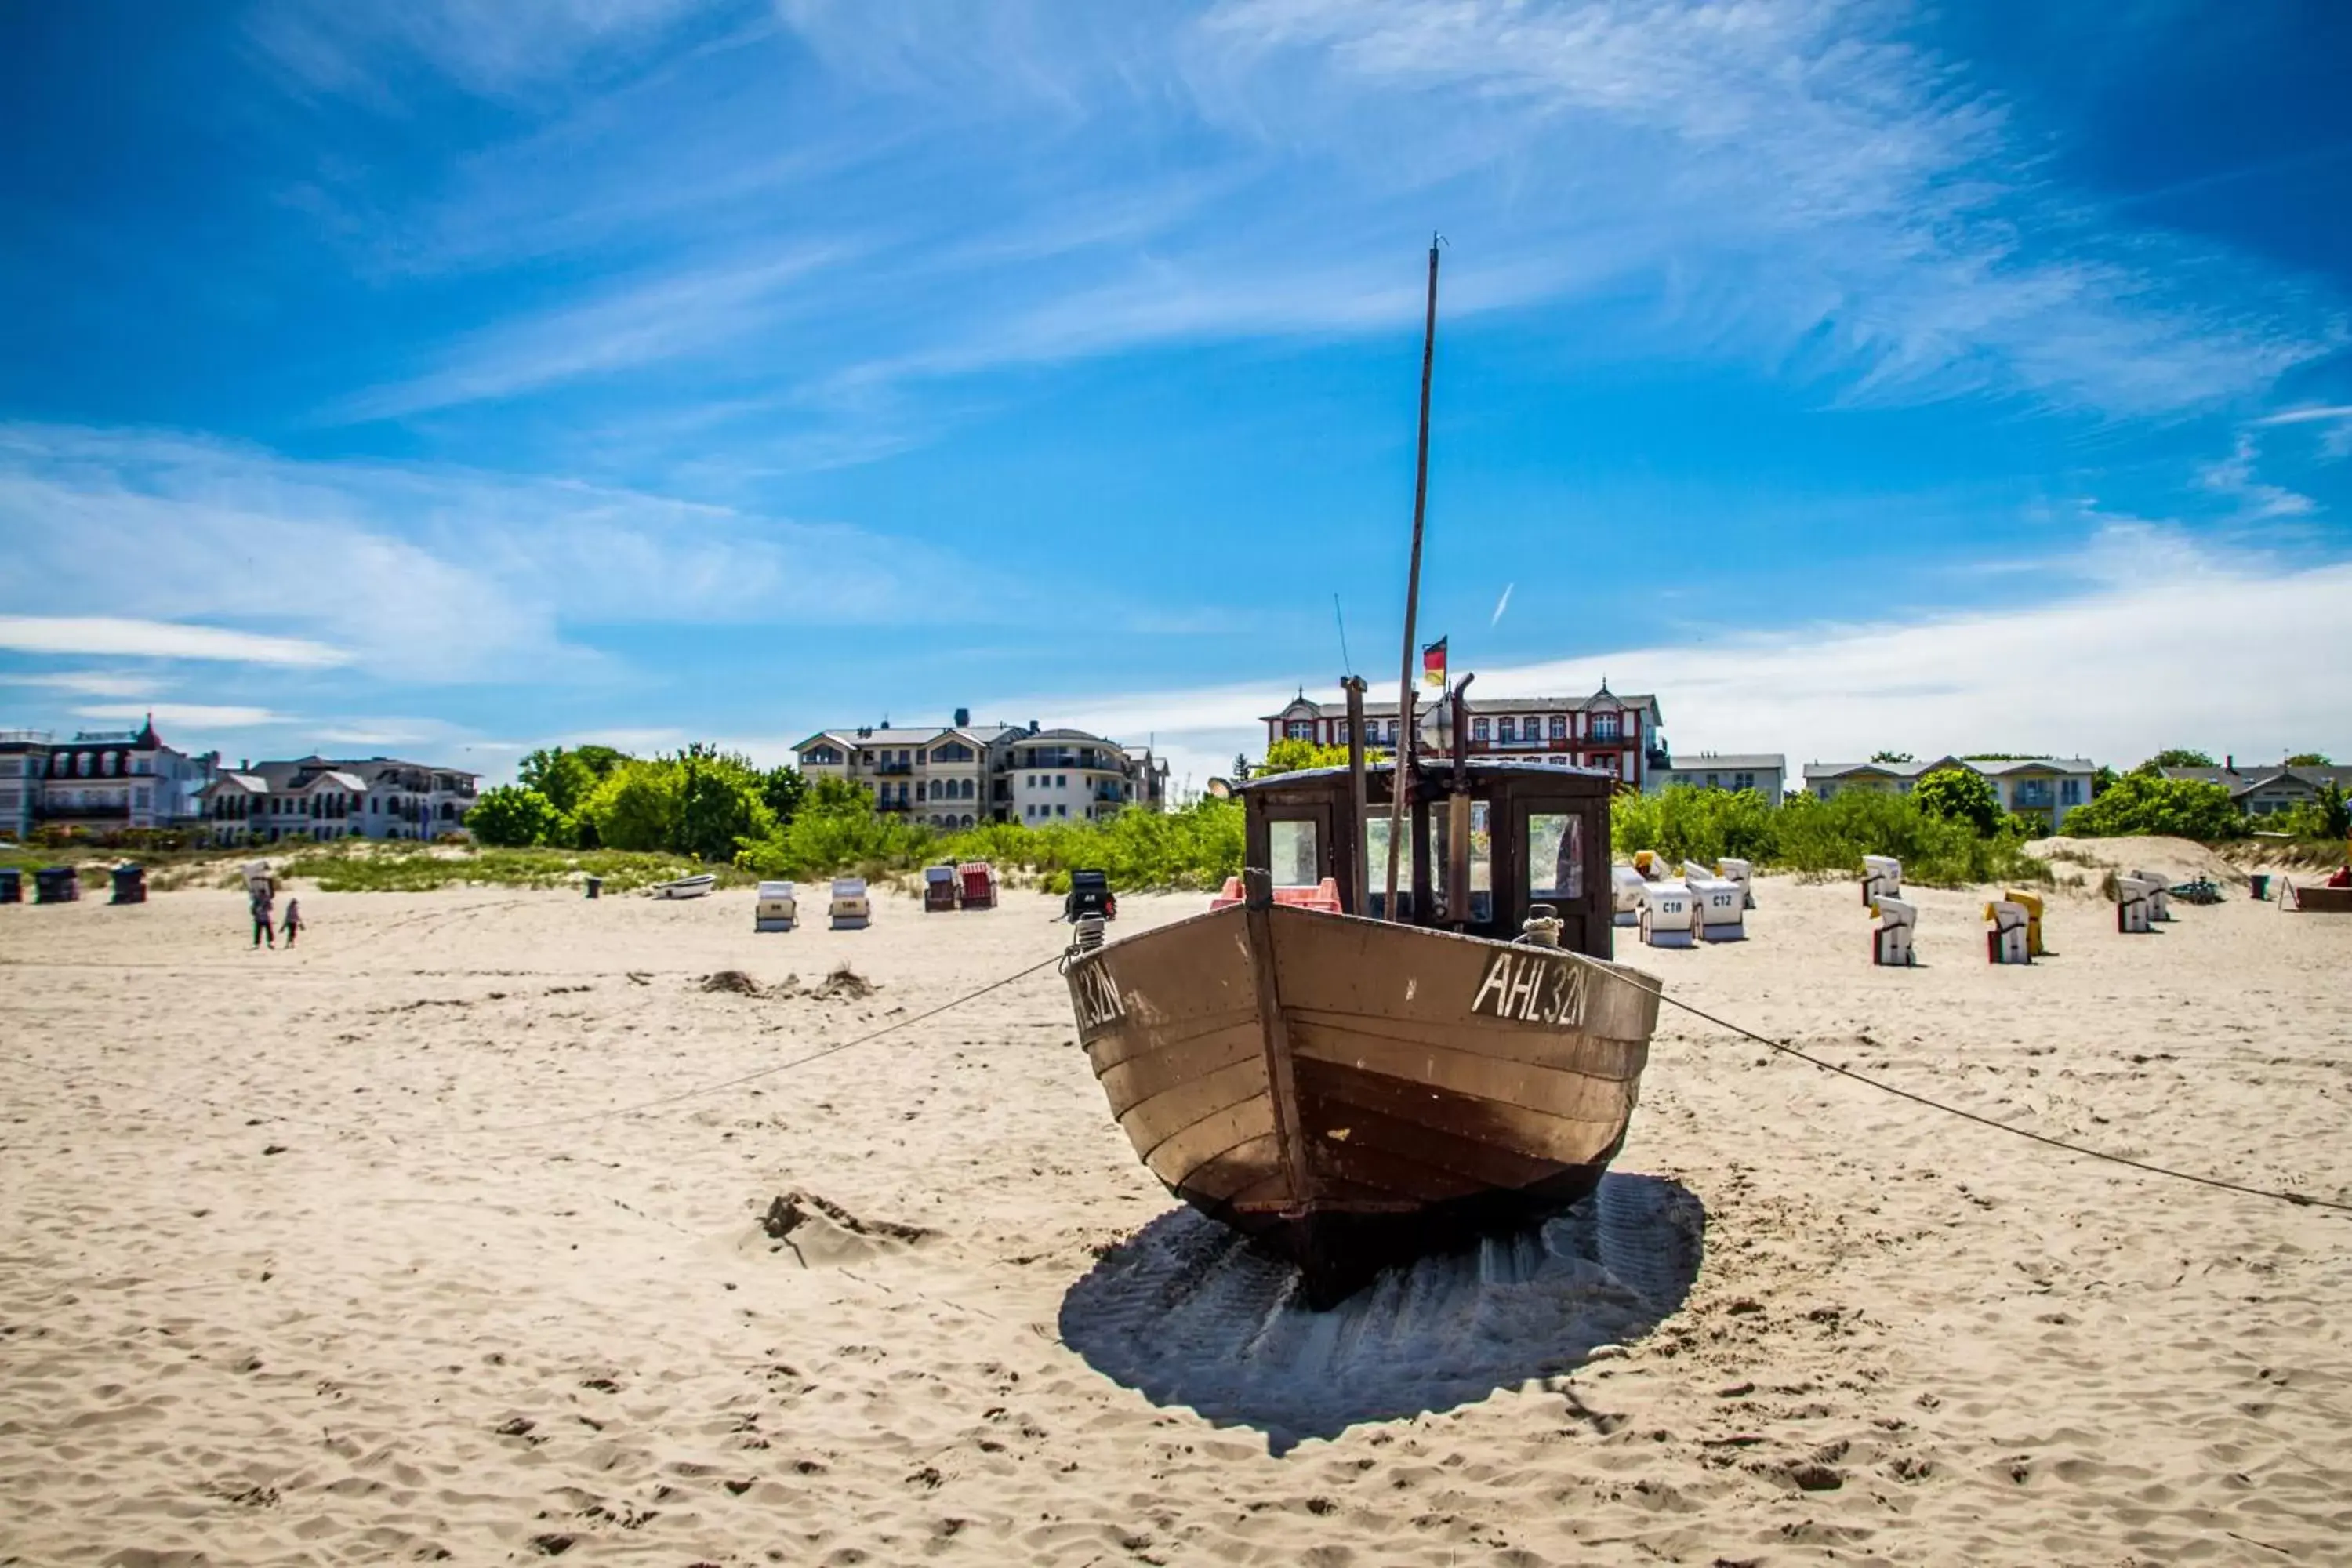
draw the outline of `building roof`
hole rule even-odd
[[[1948,755],[1914,762],[1808,763],[1803,771],[1806,779],[1834,779],[1850,775],[1874,773],[1898,778],[1917,778],[1942,768],[1962,766],[1991,777],[2035,771],[2087,774],[2095,773],[2095,764],[2086,758],[2028,758],[2003,760],[1973,760]]]
[[[1072,728],[1057,728],[1024,733],[1013,737],[1016,743],[1051,742],[1078,742],[1118,749],[1117,743],[1105,737]]]
[[[1768,769],[1785,772],[1785,753],[1696,753],[1672,757],[1664,766],[1664,771],[1682,772],[1734,769]]]
[[[1620,694],[1603,689],[1586,698],[1544,697],[1526,698],[1474,696],[1465,700],[1465,707],[1472,716],[1622,709],[1648,710],[1664,721],[1654,694]],[[1281,712],[1261,716],[1261,722],[1278,722],[1303,709],[1317,717],[1345,717],[1345,702],[1327,703],[1301,697],[1286,705]],[[1367,700],[1363,705],[1366,717],[1394,717],[1399,710],[1396,700]],[[1416,708],[1425,711],[1429,704],[1417,699]]]
[[[2220,766],[2163,767],[2158,772],[2167,779],[2221,784],[2237,796],[2263,787],[2273,787],[2284,778],[2314,791],[2330,783],[2341,787],[2352,787],[2352,765],[2302,765],[2290,767],[2283,764],[2239,770]]]

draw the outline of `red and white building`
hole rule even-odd
[[[1466,700],[1471,755],[1512,757],[1612,773],[1633,789],[1645,788],[1653,770],[1667,765],[1668,752],[1655,696],[1614,694],[1604,684],[1590,697],[1486,698],[1473,696]],[[1262,717],[1269,742],[1291,738],[1325,745],[1347,744],[1348,718],[1344,702],[1320,703],[1302,695],[1277,713]],[[1367,700],[1364,705],[1367,745],[1393,748],[1397,739],[1397,703]]]

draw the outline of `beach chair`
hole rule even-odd
[[[1917,911],[1915,905],[1896,898],[1882,896],[1874,900],[1869,909],[1879,923],[1873,931],[1873,962],[1876,966],[1916,966],[1913,941]]]
[[[2173,919],[2169,911],[2169,884],[2162,878],[2142,869],[2137,869],[2131,873],[2135,878],[2150,884],[2149,905],[2149,919],[2155,922],[2170,922]]]
[[[23,896],[22,889],[21,869],[17,868],[0,868],[0,904],[21,904]]]
[[[1745,894],[1739,884],[1727,879],[1701,875],[1684,879],[1692,894],[1696,933],[1702,942],[1714,942],[1744,940]]]
[[[2352,913],[2352,888],[2331,887],[2321,883],[2296,883],[2291,879],[2282,878],[2280,881],[2279,907],[2284,910],[2317,913]]]
[[[115,866],[110,871],[111,888],[110,902],[115,905],[143,903],[147,898],[144,868],[136,864],[125,863]]]
[[[754,931],[758,932],[789,932],[795,927],[797,916],[796,886],[791,880],[759,882],[756,891]]]
[[[1868,907],[1879,897],[1896,897],[1902,891],[1900,861],[1891,857],[1864,855],[1863,858],[1862,895],[1864,905]]]
[[[1633,858],[1633,868],[1645,882],[1654,882],[1661,879],[1665,874],[1666,864],[1663,856],[1654,851],[1643,849],[1635,851]]]
[[[2117,931],[2128,934],[2144,934],[2152,931],[2153,895],[2159,886],[2155,881],[2134,875],[2118,878]]]
[[[923,874],[925,882],[923,906],[925,912],[954,912],[958,907],[956,868],[949,864],[926,868]]]
[[[2015,889],[2004,889],[2000,896],[2002,900],[2021,906],[2026,913],[2026,949],[2029,961],[2047,955],[2048,951],[2044,942],[2042,922],[2044,905],[2041,896]]]
[[[2029,912],[2023,904],[2006,899],[1988,902],[1984,907],[1984,918],[1988,923],[1987,939],[1988,962],[1994,964],[2021,964],[2031,962],[2029,937]]]
[[[79,897],[79,870],[70,866],[37,868],[35,874],[37,905],[78,901]]]
[[[268,865],[263,861],[251,861],[243,864],[242,873],[248,896],[263,892],[275,893],[275,878]]]
[[[1689,948],[1695,943],[1694,928],[1696,919],[1696,900],[1690,888],[1679,881],[1662,880],[1643,883],[1637,922],[1641,943],[1657,948]]]
[[[1116,919],[1116,899],[1108,885],[1107,873],[1097,869],[1074,869],[1070,874],[1070,889],[1065,899],[1064,919],[1074,924],[1085,916],[1097,915],[1107,921]]]
[[[966,911],[996,908],[998,901],[998,879],[992,864],[985,862],[968,862],[957,867],[961,887],[961,908]]]
[[[1276,904],[1335,914],[1344,913],[1336,879],[1325,878],[1318,884],[1272,888],[1271,892]],[[1219,893],[1212,898],[1211,913],[1244,902],[1244,885],[1241,877],[1228,877]]]
[[[1611,870],[1612,891],[1612,922],[1616,927],[1638,927],[1643,891],[1647,883],[1639,871],[1628,865],[1612,865]]]
[[[829,910],[830,928],[835,930],[862,930],[870,926],[871,906],[866,879],[858,877],[843,877],[832,880]]]
[[[1752,890],[1753,870],[1752,863],[1746,859],[1727,857],[1718,859],[1716,869],[1717,875],[1738,883],[1742,889],[1744,909],[1750,910],[1757,908]]]

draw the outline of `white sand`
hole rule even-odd
[[[1668,1011],[1620,1173],[1704,1234],[1704,1260],[1681,1300],[1590,1237],[1452,1263],[1323,1326],[1265,1319],[1251,1258],[1171,1210],[1106,1114],[1051,971],[898,1037],[653,1115],[530,1128],[753,1070],[925,1008],[1059,949],[1064,932],[1034,895],[989,915],[926,917],[891,898],[868,932],[753,936],[748,892],[677,904],[503,892],[344,897],[305,891],[299,951],[250,952],[236,894],[173,892],[142,907],[0,908],[0,1562],[244,1564],[454,1561],[1123,1563],[2346,1562],[2352,1524],[2352,1221],[2071,1159],[1814,1072]],[[1983,964],[1977,894],[1922,892],[1921,970],[1874,972],[1856,890],[1765,879],[1745,945],[1637,955],[1688,1000],[1990,1116],[2198,1171],[2352,1199],[2352,922],[2236,900],[2128,939],[2099,902],[2054,900],[2049,960],[2025,970]],[[720,968],[813,982],[845,957],[882,988],[865,1002],[705,993],[695,979]],[[863,1234],[820,1214],[773,1243],[759,1215],[793,1189],[931,1236]],[[1127,899],[1120,930],[1200,909],[1201,899]]]

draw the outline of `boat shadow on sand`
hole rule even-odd
[[[1297,1302],[1298,1271],[1189,1207],[1165,1214],[1107,1255],[1066,1293],[1058,1324],[1063,1341],[1099,1372],[1160,1405],[1187,1405],[1213,1423],[1259,1429],[1276,1456],[1308,1438],[1336,1436],[1349,1426],[1450,1409],[1581,1364],[1596,1346],[1637,1339],[1680,1307],[1700,1268],[1706,1214],[1697,1197],[1678,1183],[1652,1175],[1610,1173],[1591,1196],[1535,1229],[1484,1240],[1475,1251],[1427,1258],[1389,1272],[1332,1310],[1314,1313]]]

